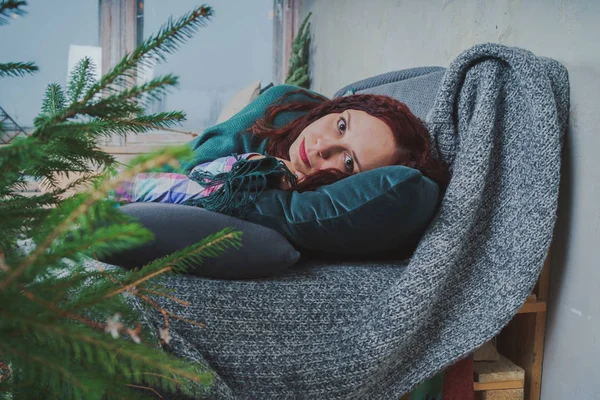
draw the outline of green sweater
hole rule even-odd
[[[304,89],[290,85],[277,85],[267,90],[230,119],[205,130],[200,136],[188,143],[194,152],[193,159],[189,162],[183,163],[182,170],[187,173],[198,164],[234,154],[239,154],[255,152],[267,155],[266,151],[267,139],[260,139],[245,131],[264,115],[266,109],[288,92],[299,90],[310,92]],[[279,114],[275,119],[274,126],[280,127],[303,115],[305,112],[287,112]],[[287,97],[284,103],[299,101],[319,101],[310,98],[301,92]]]
[[[191,159],[181,160],[181,167],[176,170],[169,166],[164,166],[155,172],[176,172],[185,174],[204,187],[221,186],[208,196],[183,203],[234,216],[243,217],[263,191],[271,187],[278,187],[282,176],[287,176],[291,183],[295,178],[283,163],[273,157],[251,160],[239,160],[233,166],[230,172],[213,175],[209,172],[197,171],[190,174],[191,170],[199,164],[235,154],[254,152],[269,156],[266,152],[267,138],[261,139],[246,131],[259,119],[263,117],[267,108],[278,101],[284,94],[301,89],[302,93],[294,94],[285,99],[285,103],[299,101],[318,101],[306,95],[307,90],[289,85],[281,85],[270,88],[230,119],[206,130],[200,136],[188,143],[193,152]],[[280,127],[303,115],[305,112],[287,112],[277,115],[273,123],[274,127]]]

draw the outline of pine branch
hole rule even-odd
[[[206,328],[206,324],[201,323],[184,318],[161,307],[158,304],[148,297],[140,293],[140,292],[136,287],[135,295],[143,300],[157,309],[163,314],[165,321],[165,325],[168,329],[168,316],[177,319],[186,323],[204,328]]]
[[[136,271],[128,271],[117,284],[105,283],[103,288],[93,287],[84,290],[88,293],[82,293],[82,302],[73,302],[68,306],[69,310],[83,309],[95,305],[104,300],[134,288],[138,291],[144,289],[144,284],[151,279],[163,274],[178,273],[186,272],[195,265],[201,264],[208,257],[218,257],[230,248],[239,249],[241,245],[241,237],[242,233],[231,228],[226,228],[221,231],[205,238],[201,241],[176,252],[170,255],[156,260]],[[115,288],[107,292],[107,288],[111,287]]]
[[[111,167],[107,166],[104,171],[97,173],[88,172],[82,173],[82,176],[80,178],[76,179],[63,188],[58,189],[54,189],[53,194],[57,197],[61,197],[65,196],[68,192],[80,190],[80,186],[89,185],[93,182],[101,179],[107,172]],[[47,185],[43,182],[44,187],[51,189],[51,185]],[[113,164],[121,164],[115,160]]]
[[[181,384],[181,389],[187,388],[186,381],[175,380],[171,376],[187,379],[191,376],[185,373],[186,369],[201,379],[203,374],[206,381],[191,380],[202,385],[209,384],[212,376],[197,365],[191,365],[180,360],[164,359],[164,353],[152,350],[146,359],[140,359],[147,350],[132,343],[120,341],[116,342],[104,335],[98,336],[88,330],[81,330],[80,334],[97,339],[112,346],[113,350],[102,351],[98,343],[83,342],[81,337],[69,337],[68,333],[80,328],[69,323],[58,327],[63,333],[55,331],[56,324],[49,320],[39,311],[24,314],[22,308],[16,307],[12,311],[8,309],[0,310],[1,316],[0,320],[18,322],[19,336],[11,335],[9,341],[1,342],[13,350],[18,348],[24,341],[16,338],[35,337],[35,341],[28,345],[29,349],[27,353],[37,355],[39,350],[59,346],[61,354],[60,360],[71,360],[66,369],[78,377],[82,366],[87,374],[81,376],[82,386],[89,390],[91,379],[103,378],[97,381],[102,384],[95,393],[97,396],[113,390],[106,387],[108,379],[121,385],[128,385],[132,382],[149,385],[153,387],[162,387],[172,391]],[[29,372],[37,366],[31,359],[26,362],[20,361],[9,350],[4,353],[10,358],[14,369],[20,371],[19,376],[25,375],[27,381],[41,382],[45,385],[55,386],[59,382],[62,387],[55,389],[66,397],[74,388],[64,384],[67,379],[47,371],[40,372],[35,378]],[[81,320],[77,316],[57,308],[39,298],[31,296],[32,304],[39,304],[46,310],[70,319]],[[48,361],[57,365],[50,353],[38,360],[41,368]],[[128,327],[119,328],[124,335],[132,332]],[[100,329],[108,329],[107,324],[101,324]],[[92,328],[99,325],[90,320]],[[77,368],[77,360],[84,364]],[[135,353],[136,357],[131,357],[131,352]],[[94,366],[87,370],[86,365]],[[151,363],[154,358],[159,362]],[[87,325],[89,321],[81,321]],[[31,293],[26,289],[26,295]],[[82,397],[86,399],[97,397]],[[37,325],[32,327],[32,322]],[[16,340],[15,346],[12,341]]]
[[[43,102],[42,107],[42,112],[52,115],[58,114],[64,111],[65,107],[65,99],[63,91],[60,85],[56,83],[52,83],[48,85],[45,93]]]
[[[101,335],[88,328],[71,325],[58,326],[39,319],[0,312],[2,316],[18,322],[23,335],[36,335],[42,343],[54,343],[63,349],[64,359],[79,361],[79,368],[71,362],[61,371],[52,371],[61,361],[49,358],[40,346],[30,345],[25,353],[20,345],[23,341],[11,340],[0,344],[3,353],[16,360],[21,373],[30,374],[37,369],[42,369],[44,374],[37,373],[37,380],[45,377],[48,381],[56,383],[66,380],[73,383],[70,378],[75,377],[82,383],[80,390],[89,389],[93,379],[104,377],[103,382],[110,377],[118,386],[134,383],[166,388],[172,391],[176,389],[172,375],[202,385],[210,384],[214,378],[212,373],[198,364],[192,365],[157,349],[137,345],[126,340],[115,340],[107,335]],[[63,386],[61,392],[67,397],[70,388]],[[92,398],[99,398],[105,388],[101,387],[99,392]],[[66,378],[63,374],[67,370],[71,376]],[[22,354],[34,355],[35,359]],[[89,396],[94,393],[88,392]]]
[[[70,121],[53,125],[44,130],[44,136],[55,136],[68,131],[70,135],[78,136],[83,135],[96,138],[105,137],[110,137],[114,135],[125,135],[129,133],[143,133],[156,130],[165,130],[188,134],[194,136],[198,134],[191,132],[184,132],[171,128],[178,125],[185,120],[185,116],[183,112],[177,112],[165,112],[149,115],[143,115],[133,118],[93,118],[88,121],[78,122]]]
[[[39,69],[34,63],[30,62],[11,62],[9,63],[0,63],[0,78],[13,77],[21,77],[28,74],[32,74],[38,71]]]
[[[44,152],[40,163],[33,168],[26,171],[31,176],[42,179],[47,188],[58,189],[57,184],[57,179],[63,176],[68,178],[70,173],[94,174],[97,170],[105,170],[116,162],[114,156],[104,152],[97,148],[95,142],[81,135],[74,135],[62,136],[70,131],[64,131],[56,135],[49,142],[41,144]]]
[[[184,113],[180,112],[162,112],[156,114],[144,115],[131,119],[127,121],[123,120],[118,120],[119,122],[128,123],[132,125],[143,126],[149,126],[154,129],[164,129],[179,125],[186,119]]]
[[[10,271],[0,282],[0,293],[10,285],[16,279],[23,274],[28,267],[36,263],[39,259],[56,239],[62,236],[76,220],[84,214],[96,203],[107,196],[108,192],[121,182],[119,180],[109,181],[105,180],[101,186],[96,190],[74,200],[76,206],[58,226],[54,225],[51,233],[45,237],[32,253],[19,265]],[[181,154],[182,150],[187,153],[186,149],[170,149],[159,155],[152,155],[152,159],[141,163],[127,171],[120,177],[123,179],[128,179],[143,171],[171,162],[175,159],[174,155]],[[63,209],[58,212],[62,213]]]
[[[9,198],[0,199],[0,221],[4,221],[0,226],[0,248],[4,248],[14,237],[14,232],[20,232],[24,233],[31,229],[35,229],[40,224],[41,220],[49,214],[49,207],[55,206],[57,202],[56,197],[51,194],[40,194],[40,195],[29,197],[17,195]],[[13,234],[8,233],[12,230]]]
[[[2,0],[0,3],[0,25],[7,24],[9,20],[13,15],[21,16],[26,14],[26,11],[21,8],[27,5],[27,1],[15,0]]]
[[[215,258],[221,255],[231,247],[238,249],[241,247],[241,239],[242,233],[231,228],[226,228],[219,232],[208,236],[199,242],[185,248],[160,259],[155,260],[146,266],[140,272],[144,273],[152,270],[161,269],[168,266],[172,267],[173,271],[179,273],[183,273],[188,271],[196,265],[203,263],[206,258]]]
[[[0,147],[0,199],[16,195],[16,192],[24,190],[27,185],[25,178],[27,174],[26,170],[28,166],[39,162],[42,163],[44,158],[44,153],[41,144],[36,140],[23,137],[17,137],[8,145]]]
[[[105,170],[116,162],[114,157],[95,147],[95,143],[84,136],[75,134],[67,129],[58,129],[50,139],[28,137],[24,138],[17,138],[9,145],[0,148],[0,195],[6,195],[14,190],[13,185],[18,184],[17,179],[22,179],[22,173],[43,180],[46,188],[57,190],[57,179],[62,175],[68,175],[75,172],[92,176],[95,172],[95,167]],[[56,192],[57,197],[64,193]]]
[[[96,67],[92,60],[88,57],[83,57],[76,65],[71,74],[69,81],[68,94],[69,102],[72,104],[78,102],[82,94],[94,85],[95,81],[95,71]]]
[[[147,116],[142,114],[145,102],[162,96],[179,81],[170,74],[140,85],[134,85],[138,68],[161,62],[208,20],[213,13],[209,7],[202,6],[176,21],[171,20],[99,81],[94,82],[94,66],[89,58],[81,60],[71,74],[66,93],[59,84],[48,85],[41,114],[36,119],[33,135],[15,138],[10,145],[0,148],[0,308],[0,362],[9,363],[14,373],[8,381],[0,382],[0,392],[6,387],[9,398],[69,398],[100,399],[129,397],[138,399],[141,389],[153,394],[154,388],[191,390],[210,383],[212,375],[206,373],[206,367],[172,357],[150,345],[157,342],[156,332],[139,324],[141,310],[127,301],[132,295],[141,301],[141,306],[158,310],[165,317],[165,328],[158,332],[162,342],[169,343],[169,317],[202,327],[201,323],[185,319],[163,308],[149,296],[154,295],[176,299],[162,292],[170,290],[156,282],[161,274],[183,271],[192,265],[241,245],[239,232],[224,230],[183,251],[138,270],[90,268],[89,257],[107,254],[141,244],[151,238],[151,233],[119,212],[106,196],[121,180],[165,164],[177,165],[191,155],[190,147],[173,148],[139,157],[125,173],[114,179],[117,162],[113,156],[100,150],[98,139],[108,135],[159,129],[170,130],[186,118],[182,112],[160,113]],[[0,76],[20,76],[38,70],[32,63],[0,63]],[[0,22],[7,20],[24,5],[24,1],[0,0]],[[42,180],[46,193],[27,197],[15,191],[23,188],[30,178]],[[66,188],[58,188],[58,179],[75,173],[84,175]],[[88,191],[67,197],[67,189],[89,185]],[[125,339],[113,339],[108,333]],[[122,315],[122,323],[115,319]]]
[[[128,249],[135,246],[140,245],[153,239],[153,235],[141,224],[129,222],[127,224],[97,228],[90,232],[89,229],[81,230],[67,240],[57,243],[49,249],[48,253],[41,257],[39,261],[40,264],[52,264],[58,262],[61,258],[78,259],[82,256],[93,256],[100,257]]]
[[[71,105],[65,112],[52,118],[37,118],[34,122],[36,129],[33,136],[40,136],[42,131],[48,126],[65,121],[76,116],[80,110],[88,106],[88,102],[92,100],[97,94],[104,90],[112,91],[121,90],[134,78],[138,66],[150,67],[157,63],[165,60],[166,55],[175,51],[201,27],[205,25],[213,14],[212,8],[202,5],[174,22],[171,20],[159,30],[157,34],[150,37],[130,54],[126,55],[119,64],[118,64],[89,89],[80,101]],[[134,108],[129,112],[140,113],[144,110]],[[117,112],[124,112],[124,104],[122,108]],[[118,111],[113,108],[112,114]]]
[[[111,120],[124,124],[123,125],[127,129],[136,132],[141,132],[161,130],[184,134],[194,137],[198,137],[198,133],[189,131],[184,131],[171,128],[171,127],[186,119],[183,113],[162,112],[164,113],[160,113],[151,115],[143,115],[129,120],[112,118]]]
[[[125,341],[115,341],[103,335],[97,334],[87,329],[74,326],[68,328],[50,325],[45,322],[38,319],[33,320],[15,315],[9,316],[15,320],[20,322],[23,329],[38,332],[60,340],[67,339],[73,340],[67,343],[68,347],[76,343],[82,343],[93,344],[95,348],[105,352],[105,355],[111,358],[116,353],[122,356],[128,357],[133,362],[140,362],[164,373],[169,373],[180,376],[197,383],[206,383],[206,378],[211,379],[205,374],[198,374],[198,371],[191,369],[187,364],[173,356],[168,356],[166,353],[135,345],[134,343]],[[123,373],[131,372],[126,364],[114,363],[113,368],[121,369]],[[89,362],[95,361],[95,358],[89,358]],[[95,357],[103,355],[97,353]],[[101,362],[97,366],[102,367]],[[92,352],[91,357],[95,356]],[[161,363],[167,361],[164,365]]]
[[[11,360],[18,363],[18,359],[22,360],[20,364],[29,364],[29,369],[34,371],[35,377],[30,377],[31,380],[41,381],[42,384],[50,385],[54,383],[64,381],[60,378],[64,378],[78,389],[85,389],[79,380],[65,367],[48,359],[33,354],[32,348],[28,346],[27,348],[21,349],[15,346],[8,348],[5,346],[0,345],[0,349],[4,349],[3,353],[11,357]],[[39,369],[45,369],[44,373],[39,373]],[[22,369],[18,372],[23,373]]]
[[[302,23],[292,45],[292,50],[290,64],[285,82],[285,83],[306,88],[310,88],[310,78],[308,72],[308,60],[310,49],[310,44],[311,40],[310,35],[310,23],[308,22],[312,14],[313,13],[309,13]]]
[[[165,60],[165,56],[177,50],[187,39],[191,38],[198,28],[205,26],[206,23],[213,14],[212,8],[202,5],[176,21],[171,20],[165,25],[160,28],[157,34],[151,36],[131,54],[127,56],[117,65],[110,71],[102,77],[101,81],[90,88],[86,94],[82,103],[86,103],[98,93],[105,88],[110,86],[118,77],[122,77],[128,72],[136,69],[138,65],[143,65],[146,67],[150,67],[157,63]]]
[[[95,117],[120,117],[124,118],[128,116],[132,113],[139,114],[143,112],[144,95],[149,99],[159,99],[166,93],[169,86],[176,86],[178,83],[178,78],[169,74],[169,75],[154,79],[144,84],[120,91],[119,93],[102,99],[85,107],[76,110],[78,114],[83,114]]]
[[[26,190],[27,186],[26,177],[17,170],[10,170],[9,171],[7,167],[2,177],[2,187],[0,187],[0,198],[5,198],[14,196],[17,194],[14,192],[20,192]]]
[[[63,113],[58,115],[41,114],[34,119],[34,125],[36,129],[31,136],[41,138],[48,137],[47,128],[58,124],[78,115],[84,115],[92,117],[102,117],[106,118],[115,117],[128,117],[132,115],[139,115],[145,110],[142,106],[133,101],[124,100],[119,102],[114,101],[101,103],[83,107],[80,109],[72,109],[65,112],[72,114],[69,118],[62,118],[67,114]]]
[[[20,166],[28,162],[34,163],[38,161],[42,153],[40,150],[42,142],[30,137],[16,137],[8,145],[0,147],[0,177],[10,170],[14,170],[15,166]]]

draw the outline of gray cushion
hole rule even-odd
[[[403,70],[390,72],[355,82],[355,83],[348,85],[336,92],[335,97],[341,96],[351,90],[358,94],[376,94],[389,96],[407,104],[413,113],[421,119],[426,119],[426,115],[433,106],[433,103],[442,78],[445,72],[445,68],[441,67],[419,67]]]
[[[121,212],[133,217],[153,233],[156,239],[143,245],[105,257],[99,261],[127,268],[140,267],[158,258],[163,257],[197,242],[209,235],[216,233],[227,227],[233,227],[242,232],[242,247],[238,249],[230,248],[219,258],[206,258],[204,263],[195,267],[190,273],[204,277],[224,279],[248,279],[268,277],[281,273],[298,260],[300,255],[284,237],[270,228],[222,214],[195,207],[175,204],[149,203],[133,203],[120,207]]]

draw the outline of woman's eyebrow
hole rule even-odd
[[[353,149],[352,152],[352,156],[355,163],[356,163],[358,172],[361,172],[362,170],[361,164],[360,163]],[[346,118],[347,130],[348,132],[350,130],[351,116],[350,112],[347,109],[346,114],[347,114]]]

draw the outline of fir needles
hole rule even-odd
[[[96,82],[93,62],[85,57],[73,70],[66,89],[53,82],[47,87],[41,112],[30,135],[15,138],[9,145],[0,147],[0,392],[12,398],[34,398],[89,399],[154,397],[158,390],[199,395],[213,379],[213,372],[206,366],[178,359],[159,349],[172,341],[168,319],[176,318],[204,328],[201,322],[189,321],[158,305],[153,298],[166,297],[185,306],[185,302],[170,296],[160,279],[168,273],[185,272],[191,261],[197,263],[208,257],[215,257],[241,245],[240,232],[225,229],[184,250],[155,261],[138,270],[107,269],[89,262],[96,256],[129,248],[153,238],[151,233],[119,212],[107,195],[120,181],[141,172],[168,164],[176,166],[192,153],[188,147],[174,147],[135,159],[121,175],[116,173],[119,162],[99,148],[99,140],[112,135],[122,135],[177,126],[186,116],[179,111],[144,114],[146,100],[160,96],[178,83],[177,76],[166,75],[142,84],[136,84],[136,68],[161,62],[206,23],[212,14],[211,7],[201,6],[180,18],[169,22]],[[0,77],[21,77],[38,69],[31,63],[0,63]],[[135,304],[153,308],[164,316],[164,325],[155,331],[142,324],[140,310]],[[24,1],[0,0],[0,23],[10,22],[11,15],[23,15]],[[45,192],[28,198],[19,192],[31,179],[45,183]],[[67,188],[58,186],[58,177],[76,174],[80,177]],[[77,189],[77,194],[70,195],[69,189]]]

